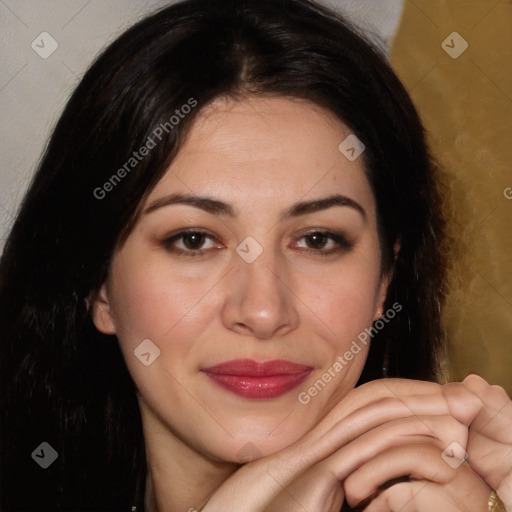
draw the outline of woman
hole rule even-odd
[[[60,119],[7,242],[0,267],[2,350],[3,510],[234,510],[259,511],[314,510],[487,510],[511,502],[512,418],[510,402],[504,391],[472,375],[462,383],[437,384],[442,346],[440,310],[445,292],[444,229],[435,167],[426,150],[421,124],[408,95],[379,52],[335,14],[307,0],[189,0],[164,9],[128,30],[97,59],[77,88]]]

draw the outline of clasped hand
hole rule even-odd
[[[202,510],[209,512],[339,512],[345,499],[351,508],[368,512],[486,512],[490,489],[495,489],[508,510],[512,512],[512,402],[502,387],[490,385],[477,375],[470,375],[461,383],[440,384],[406,379],[383,379],[370,382],[352,390],[308,433],[292,445],[278,452],[242,466],[216,491]]]

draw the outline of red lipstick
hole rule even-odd
[[[205,374],[221,387],[239,396],[250,399],[270,399],[280,396],[301,384],[314,368],[282,360],[275,360],[264,362],[259,362],[247,359],[238,359],[201,369]]]

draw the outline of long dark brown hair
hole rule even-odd
[[[425,144],[423,128],[409,96],[380,51],[340,17],[309,0],[186,0],[154,13],[125,32],[98,57],[78,85],[55,128],[5,246],[0,265],[0,314],[2,401],[2,510],[129,511],[134,504],[142,511],[146,468],[141,421],[134,388],[115,337],[102,334],[94,328],[85,300],[105,280],[113,255],[136,221],[141,202],[156,185],[179,149],[192,122],[204,106],[221,96],[274,95],[306,99],[331,111],[365,144],[364,165],[377,202],[383,270],[394,269],[385,309],[398,302],[403,310],[374,336],[360,383],[386,376],[436,380],[443,337],[440,322],[445,267],[441,249],[444,230],[435,171]],[[163,130],[159,143],[101,198],[96,193],[146,142],[160,124],[165,123],[192,98],[198,103],[173,129]],[[47,469],[41,469],[30,455],[45,440],[58,452],[58,459]],[[392,245],[400,238],[401,250],[395,262]]]

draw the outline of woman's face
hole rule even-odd
[[[281,98],[251,98],[238,101],[219,99],[197,118],[181,151],[148,198],[136,226],[114,258],[110,275],[94,305],[94,322],[101,332],[116,334],[138,391],[144,424],[216,460],[231,461],[272,453],[293,443],[311,429],[355,385],[365,363],[369,345],[365,345],[356,338],[381,314],[387,283],[380,275],[380,254],[374,197],[363,169],[362,156],[351,161],[337,148],[351,131],[331,114],[305,101]],[[349,350],[353,358],[343,356]]]

